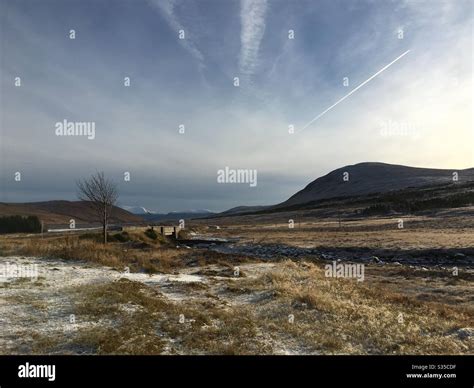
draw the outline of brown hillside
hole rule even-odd
[[[90,224],[98,222],[98,218],[88,202],[84,201],[69,201],[59,200],[54,201],[23,203],[0,203],[0,216],[15,215],[36,215],[47,224],[68,224],[70,219],[74,219],[77,223]],[[133,223],[143,221],[142,218],[118,207],[114,207],[111,216],[111,223]]]

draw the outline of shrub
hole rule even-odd
[[[131,240],[130,236],[129,236],[128,232],[124,231],[124,232],[113,234],[115,235],[108,235],[108,241],[113,242],[126,242]]]
[[[149,228],[151,229],[148,229],[144,232],[146,236],[150,238],[151,239],[155,240],[159,237],[158,236],[156,232],[153,228]]]
[[[22,216],[17,215],[13,216],[8,216],[0,217],[0,234],[13,233],[39,233],[41,230],[41,222],[37,216]]]

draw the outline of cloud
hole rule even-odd
[[[265,30],[265,16],[267,8],[267,0],[241,0],[241,47],[239,60],[240,72],[245,76],[252,76],[256,70],[258,65],[258,55],[260,46]]]
[[[13,2],[4,31],[7,56],[2,60],[0,86],[4,95],[2,132],[0,136],[0,180],[6,182],[0,200],[26,201],[59,198],[75,199],[74,179],[101,170],[122,182],[124,170],[132,172],[132,182],[120,186],[122,204],[139,205],[165,211],[187,208],[208,208],[220,210],[243,204],[267,204],[281,202],[315,178],[341,166],[368,160],[427,167],[460,168],[473,166],[472,97],[472,24],[466,6],[456,2],[449,12],[443,7],[412,7],[395,5],[358,2],[359,16],[329,2],[289,2],[287,7],[272,7],[264,1],[214,1],[149,0],[111,11],[101,25],[87,23],[92,8],[80,4],[74,12],[59,3],[50,9],[38,6],[25,15]],[[407,49],[414,51],[336,107],[300,135],[289,135],[288,124],[299,128]],[[55,137],[54,122],[77,117],[78,121],[97,121],[96,140]],[[258,188],[216,184],[216,171],[224,167],[258,169]],[[71,22],[82,32],[74,43],[62,38]],[[413,127],[417,136],[397,134],[397,126]],[[234,88],[229,79],[241,72],[241,88]],[[11,180],[14,171],[22,171],[22,185]],[[405,39],[398,39],[395,30],[402,24],[405,29]],[[132,76],[132,87],[123,87],[123,76]],[[287,40],[288,27],[297,31],[295,40]],[[13,78],[22,75],[22,88],[14,87]],[[178,40],[178,29],[186,30],[186,40]],[[343,76],[351,77],[349,89],[342,85]],[[387,136],[381,132],[387,125],[396,129]],[[187,127],[184,135],[177,132],[181,122]],[[203,77],[212,88],[203,88]],[[429,12],[430,17],[421,17],[423,12]],[[205,66],[199,77],[199,66]]]
[[[181,30],[185,31],[186,36],[185,39],[179,39],[180,44],[197,60],[199,65],[201,69],[205,67],[204,62],[204,57],[201,51],[197,48],[195,44],[189,37],[189,30],[186,29],[180,21],[176,13],[175,9],[177,4],[177,0],[148,0],[150,5],[156,9],[158,9],[165,19],[171,29],[175,31],[178,38],[178,32]]]

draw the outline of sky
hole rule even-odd
[[[101,170],[118,185],[120,206],[142,206],[160,212],[194,209],[224,210],[241,205],[266,205],[280,203],[318,177],[345,165],[368,161],[424,167],[458,169],[474,167],[473,92],[473,9],[471,1],[257,0],[41,0],[0,0],[1,43],[0,114],[1,202],[23,202],[59,199],[77,200],[76,181]],[[218,182],[219,170],[227,168],[257,171],[257,184]],[[64,121],[94,123],[95,136],[57,136],[57,124]],[[406,54],[309,125],[312,120],[404,53]]]

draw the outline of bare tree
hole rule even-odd
[[[98,172],[87,179],[77,181],[78,195],[79,199],[85,201],[89,201],[91,205],[95,210],[102,225],[103,233],[103,243],[107,244],[107,233],[108,223],[112,209],[118,198],[118,193],[116,184],[112,181],[106,178],[103,172]]]

